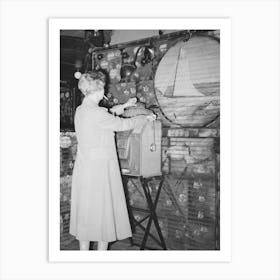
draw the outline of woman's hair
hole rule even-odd
[[[93,91],[96,92],[97,92],[101,91],[104,87],[103,75],[105,74],[98,72],[88,72],[86,73],[81,75],[81,76],[78,83],[78,87],[84,95],[86,95]]]

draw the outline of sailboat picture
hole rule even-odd
[[[215,120],[219,114],[220,110],[220,45],[218,41],[209,36],[195,36],[187,41],[180,41],[168,50],[161,60],[158,66],[155,77],[155,90],[158,101],[167,120],[172,123],[187,127],[203,127]]]

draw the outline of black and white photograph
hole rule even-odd
[[[280,5],[279,0],[147,0],[78,0],[0,0],[0,279],[11,280],[78,280],[236,280],[280,280],[279,201],[279,135]]]
[[[60,163],[59,167],[60,177],[60,238],[59,246],[61,251],[135,251],[139,250],[198,251],[220,251],[220,147],[220,59],[221,29],[59,29],[60,73]]]

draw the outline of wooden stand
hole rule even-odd
[[[157,176],[153,177],[145,178],[141,176],[134,176],[124,175],[123,178],[124,182],[127,201],[129,215],[132,228],[132,231],[135,232],[136,227],[141,228],[144,232],[144,236],[141,244],[138,244],[133,241],[133,238],[131,238],[131,244],[134,245],[139,246],[141,250],[145,250],[148,237],[151,237],[163,250],[167,250],[165,242],[159,225],[158,218],[156,213],[156,209],[159,198],[164,180],[164,176]],[[132,206],[129,204],[128,195],[127,183],[130,178],[137,178],[139,179],[144,192],[145,198],[147,202],[148,209],[144,209]],[[152,198],[148,183],[149,179],[150,180],[154,178],[160,179],[159,185],[154,200]],[[134,218],[133,211],[134,210],[148,214],[145,217],[138,221]],[[150,231],[152,222],[153,221],[159,237],[159,241]],[[143,226],[143,222],[148,219],[148,222],[146,226],[147,227]]]

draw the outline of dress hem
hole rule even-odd
[[[79,236],[75,235],[76,234],[68,233],[73,236],[78,240],[84,241],[95,242],[102,242],[100,241],[107,242],[112,242],[126,239],[132,237],[132,235],[120,236],[115,237],[117,238],[106,240],[102,239],[102,240],[98,238],[90,239],[80,239]]]

